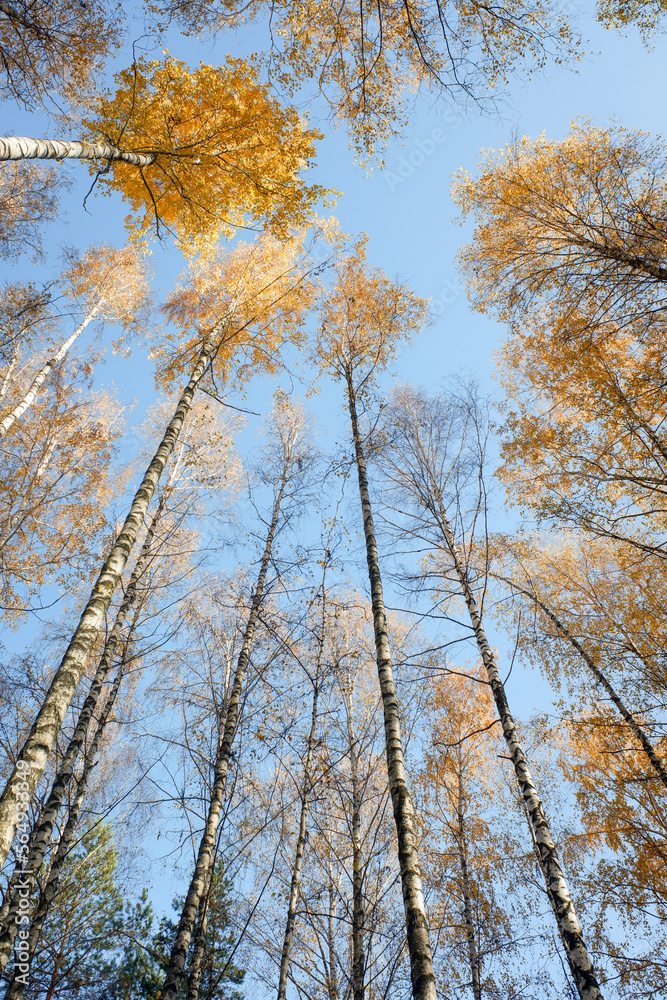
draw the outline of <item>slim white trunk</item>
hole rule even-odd
[[[27,159],[54,159],[58,160],[70,158],[93,160],[123,161],[139,167],[148,166],[154,163],[158,154],[154,152],[128,152],[105,142],[87,143],[71,140],[50,140],[25,137],[0,137],[0,161]]]
[[[2,385],[0,388],[0,399],[6,395],[10,377],[18,361],[18,349],[16,349],[13,355],[3,380]]]
[[[493,695],[516,776],[530,820],[535,842],[538,846],[547,889],[575,984],[582,1000],[603,1000],[566,880],[563,874],[555,845],[542,803],[528,768],[526,756],[519,740],[515,722],[510,712],[503,683],[498,670],[495,658],[487,639],[480,612],[470,584],[468,573],[455,540],[441,494],[423,450],[422,459],[429,476],[434,505],[434,510],[445,545],[450,554],[468,611],[472,627]]]
[[[214,780],[205,827],[200,842],[195,866],[172,947],[167,972],[160,996],[162,1000],[175,1000],[181,983],[184,979],[187,956],[197,917],[211,881],[213,853],[225,795],[231,750],[238,726],[243,688],[252,645],[262,602],[264,589],[288,475],[288,465],[286,461],[270,524],[241,649],[239,655],[232,689],[227,707],[224,731],[217,750],[214,768]]]
[[[4,436],[11,427],[25,412],[33,403],[41,387],[50,373],[65,356],[71,346],[100,311],[104,301],[103,296],[87,315],[79,326],[61,346],[56,354],[46,363],[35,377],[30,387],[22,399],[17,405],[0,423],[0,438]]]
[[[355,449],[371,592],[378,673],[383,706],[388,777],[398,841],[398,854],[406,923],[406,933],[410,958],[412,986],[414,1000],[436,1000],[435,980],[429,937],[429,929],[424,900],[418,857],[414,810],[406,781],[400,718],[393,674],[393,669],[387,631],[386,616],[364,454],[359,430],[355,394],[351,371],[346,369],[347,394]]]

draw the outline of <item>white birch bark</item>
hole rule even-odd
[[[50,140],[25,137],[0,137],[0,161],[27,159],[75,159],[121,161],[140,167],[152,165],[158,156],[155,152],[128,152],[105,142],[88,143],[72,140]]]
[[[414,1000],[435,1000],[436,993],[428,926],[418,859],[414,812],[406,781],[400,719],[394,681],[385,610],[365,461],[359,429],[354,388],[351,369],[346,365],[345,372],[349,408],[355,449],[372,603],[378,673],[383,705],[388,778],[397,833],[399,860]]]
[[[25,412],[33,403],[41,387],[50,373],[65,356],[71,346],[100,311],[105,298],[100,299],[79,326],[61,346],[55,355],[46,363],[35,377],[30,387],[22,399],[16,406],[0,423],[0,438],[4,436],[11,427]]]
[[[127,652],[140,610],[136,612],[128,637],[123,645],[123,652],[113,684],[96,725],[92,741],[85,755],[83,768],[78,783],[74,799],[70,807],[66,824],[58,843],[45,886],[41,893],[37,907],[32,915],[28,938],[28,951],[26,960],[19,964],[28,968],[20,968],[15,960],[13,976],[3,1000],[17,1000],[23,995],[25,983],[17,979],[17,974],[21,974],[22,979],[28,972],[41,936],[43,924],[57,891],[64,863],[71,848],[78,822],[80,810],[86,793],[88,781],[96,761],[102,737],[120,688],[127,659]]]
[[[286,460],[274,507],[241,648],[239,655],[233,684],[227,707],[223,736],[219,743],[214,768],[214,779],[206,822],[199,846],[195,866],[172,947],[166,976],[160,995],[160,1000],[175,1000],[181,983],[184,979],[188,951],[202,901],[206,897],[212,874],[212,861],[226,787],[230,755],[239,720],[241,699],[248,662],[261,606],[281,506],[285,491],[289,466]]]
[[[216,346],[208,339],[203,345],[189,381],[182,393],[172,419],[136,493],[123,526],[102,568],[72,639],[57,671],[0,799],[0,865],[6,860],[18,825],[19,807],[33,796],[59,732],[65,715],[83,675],[112,599],[114,591],[135,543],[161,475],[170,457],[192,403],[196,389],[204,374]],[[23,777],[23,767],[17,768],[19,762],[29,766]]]
[[[18,348],[14,353],[0,388],[0,399],[6,395],[11,375],[18,361]]]
[[[19,880],[22,893],[32,890],[52,838],[56,820],[68,788],[92,718],[104,684],[112,666],[117,646],[128,614],[136,600],[138,584],[149,560],[155,533],[163,513],[167,492],[167,486],[153,517],[138,559],[133,569],[125,594],[106,642],[100,661],[81,711],[73,734],[55,777],[49,796],[31,835],[27,862],[14,870],[0,916],[0,972],[4,972],[18,928],[16,917],[20,909],[20,894],[16,887]]]
[[[486,636],[477,602],[471,588],[469,578],[449,522],[442,497],[425,454],[421,450],[422,466],[427,473],[434,502],[434,513],[447,550],[449,551],[467,608],[479,651],[485,668],[523,799],[529,816],[535,842],[538,846],[548,894],[550,898],[575,984],[582,1000],[602,1000],[602,996],[566,880],[563,874],[555,845],[542,803],[529,770],[526,757],[518,737],[516,725],[510,712],[503,683],[500,677],[495,658]]]

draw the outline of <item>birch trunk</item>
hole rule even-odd
[[[28,939],[28,952],[27,961],[17,966],[16,961],[12,979],[3,1000],[17,1000],[22,996],[27,980],[27,975],[41,936],[43,924],[57,891],[63,866],[72,845],[82,803],[85,797],[88,781],[96,761],[102,737],[107,724],[121,684],[127,659],[127,652],[140,610],[138,609],[131,627],[129,636],[124,644],[123,652],[115,679],[97,723],[94,735],[85,757],[75,796],[69,811],[67,822],[59,841],[46,884],[40,896],[39,902],[32,916]],[[17,980],[17,973],[21,975],[23,982]]]
[[[25,412],[33,403],[41,387],[50,373],[65,356],[71,346],[100,311],[105,298],[101,298],[70,337],[63,343],[55,355],[46,363],[35,377],[28,391],[17,405],[0,423],[0,438],[4,436],[11,427]]]
[[[372,602],[378,673],[383,705],[388,777],[398,841],[398,850],[414,1000],[435,1000],[436,994],[428,924],[424,901],[417,849],[413,808],[406,782],[399,711],[397,702],[386,622],[386,617],[365,462],[358,422],[355,393],[350,369],[346,367],[345,374],[350,415],[355,448]]]
[[[219,744],[214,769],[214,781],[205,828],[201,838],[194,871],[185,900],[169,961],[167,973],[160,996],[162,1000],[175,1000],[181,982],[185,975],[185,965],[194,927],[202,899],[206,896],[212,873],[211,865],[226,786],[230,754],[238,723],[241,697],[251,648],[258,619],[282,501],[287,480],[288,468],[286,463],[274,507],[250,611],[237,664],[232,690],[228,702],[223,736]]]
[[[603,1000],[566,880],[563,874],[555,845],[542,803],[529,770],[526,757],[518,737],[515,722],[510,712],[503,683],[500,677],[495,658],[487,639],[478,606],[470,585],[468,574],[451,529],[442,497],[426,457],[422,451],[423,467],[428,471],[435,507],[434,512],[447,549],[451,557],[467,608],[479,651],[485,668],[523,799],[529,815],[535,841],[539,848],[545,881],[575,984],[582,1000]]]
[[[135,543],[161,475],[170,457],[192,403],[196,389],[205,372],[215,347],[208,339],[203,346],[189,382],[182,393],[172,419],[139,487],[120,533],[103,566],[78,625],[17,761],[29,766],[25,778],[21,778],[21,771],[15,766],[0,800],[0,865],[6,860],[17,828],[19,810],[33,795],[54,745],[65,715],[82,677],[112,599],[113,593]]]
[[[650,762],[663,784],[667,788],[667,771],[651,742],[642,728],[636,721],[633,715],[624,703],[604,674],[579,642],[570,632],[566,625],[560,621],[553,611],[538,598],[534,591],[522,588],[515,581],[493,573],[496,578],[504,581],[534,602],[577,652],[598,681],[607,693],[628,726],[633,735],[643,748]]]
[[[338,1000],[337,961],[335,942],[335,933],[336,903],[332,876],[329,870],[329,895],[328,924],[327,928],[328,932],[329,968],[329,1000]]]
[[[212,879],[208,879],[208,891],[200,907],[200,915],[195,936],[195,944],[188,979],[186,1000],[198,1000],[203,970],[203,961],[205,949],[206,935],[208,924],[208,906]]]
[[[166,495],[166,489],[154,515],[119,609],[112,629],[108,637],[88,694],[80,713],[75,730],[53,782],[50,794],[31,835],[30,848],[27,863],[21,868],[17,867],[13,873],[2,914],[0,937],[0,973],[5,969],[18,928],[16,918],[20,908],[20,893],[16,883],[20,882],[20,892],[31,891],[52,838],[55,823],[69,785],[95,709],[111,666],[127,615],[136,600],[138,583],[145,570],[156,530],[163,512]]]
[[[104,142],[91,143],[69,140],[49,140],[24,137],[0,137],[0,161],[27,159],[54,159],[59,160],[71,158],[90,160],[122,161],[140,167],[151,166],[156,160],[157,156],[156,152],[129,152]]]
[[[465,794],[460,759],[459,761],[459,782],[457,812],[457,843],[462,879],[464,906],[464,918],[474,1000],[481,1000],[480,965],[479,956],[477,951],[474,924],[473,920],[470,884],[468,872],[468,857],[465,824]]]
[[[0,399],[6,395],[11,375],[18,361],[18,349],[16,349],[3,380],[2,385],[0,388]]]
[[[310,793],[312,789],[311,773],[317,725],[319,692],[325,637],[326,595],[324,588],[324,578],[326,570],[326,555],[325,553],[322,589],[322,632],[320,637],[313,689],[313,693],[310,728],[307,740],[307,748],[301,797],[300,817],[295,856],[290,888],[290,892],[279,974],[278,993],[278,1000],[285,1000],[290,956],[295,924],[298,895],[307,830],[307,819]]]

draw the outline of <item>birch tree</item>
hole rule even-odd
[[[275,452],[271,458],[274,499],[267,529],[263,551],[232,685],[223,720],[219,724],[219,739],[214,766],[214,775],[205,826],[199,845],[196,862],[171,950],[162,996],[166,998],[174,998],[185,973],[186,960],[202,901],[206,896],[212,873],[213,854],[227,782],[231,750],[239,723],[239,712],[249,658],[262,604],[276,535],[279,528],[283,503],[287,507],[297,502],[299,483],[311,462],[310,448],[305,431],[304,415],[294,411],[285,400],[279,398],[273,416]]]
[[[464,216],[473,215],[476,225],[472,242],[462,250],[461,259],[473,303],[482,311],[494,311],[504,320],[519,323],[545,306],[551,306],[566,327],[570,316],[586,318],[585,336],[600,340],[626,323],[640,321],[649,329],[654,319],[660,324],[665,304],[667,272],[664,247],[666,177],[663,142],[635,130],[597,127],[586,121],[573,124],[563,141],[524,138],[484,157],[477,177],[459,176],[453,192]]]
[[[379,271],[365,272],[359,257],[355,256],[338,272],[337,283],[321,305],[316,358],[321,367],[344,385],[351,423],[357,469],[373,611],[378,674],[384,709],[388,777],[397,832],[407,934],[411,963],[413,993],[416,1000],[432,1000],[435,996],[435,986],[426,914],[418,860],[414,813],[406,780],[400,718],[395,688],[374,525],[369,491],[363,440],[359,424],[358,406],[366,403],[375,376],[394,358],[398,340],[419,329],[425,317],[425,303],[407,289],[386,279]]]
[[[478,583],[469,556],[478,516],[486,514],[483,480],[484,430],[474,396],[465,396],[458,402],[452,399],[429,399],[409,387],[396,391],[392,414],[383,431],[392,444],[383,451],[383,466],[390,481],[410,508],[409,531],[432,546],[440,575],[449,574],[467,609],[471,629],[485,669],[532,832],[540,853],[540,863],[574,982],[582,1000],[602,997],[541,798],[534,783],[509,705],[494,653],[488,641],[483,621],[484,573]],[[472,510],[465,511],[464,483],[474,483]],[[467,523],[467,532],[458,540],[452,527]]]
[[[178,438],[198,387],[217,352],[221,351],[227,363],[234,361],[227,345],[245,341],[254,334],[252,324],[259,323],[259,334],[278,347],[282,345],[281,332],[289,334],[300,326],[297,304],[303,299],[306,305],[312,292],[311,271],[314,265],[308,253],[304,253],[298,240],[292,239],[268,259],[264,254],[267,244],[261,241],[254,248],[240,247],[227,258],[229,277],[226,300],[193,339],[196,346],[194,366],[158,448],[144,475],[124,523],[103,565],[90,597],[18,759],[30,765],[26,775],[28,798],[32,797],[71,701],[82,677],[119,579],[136,540],[158,482]],[[19,775],[24,766],[18,765],[9,777],[0,804],[0,858],[4,861],[10,848],[16,827],[16,809]],[[284,301],[291,301],[292,311],[288,324],[277,317],[273,328],[271,318],[279,316]]]
[[[542,669],[552,685],[566,688],[575,705],[585,703],[611,701],[622,720],[630,742],[639,744],[658,780],[667,787],[662,709],[665,689],[662,627],[657,612],[664,583],[661,563],[653,566],[645,559],[639,565],[618,547],[610,544],[585,545],[575,538],[555,544],[548,540],[496,538],[493,545],[494,565],[491,571],[495,579],[510,586],[529,616],[516,634],[523,654]],[[518,625],[516,609],[506,620]]]
[[[0,422],[0,437],[4,436],[33,403],[51,373],[65,357],[74,343],[93,321],[108,320],[119,324],[127,331],[147,322],[150,301],[145,262],[135,249],[127,247],[121,250],[106,246],[87,250],[78,260],[73,260],[64,276],[65,292],[82,306],[83,317],[74,330],[58,347],[53,354],[36,372],[27,390]]]
[[[431,685],[423,765],[418,777],[422,831],[422,857],[431,892],[432,920],[439,947],[436,957],[437,977],[444,995],[457,988],[471,991],[475,1000],[500,994],[514,995],[522,990],[520,967],[532,951],[528,933],[520,933],[519,919],[536,922],[525,899],[525,887],[529,881],[529,865],[525,861],[525,846],[512,837],[502,820],[510,812],[498,743],[502,738],[494,712],[491,693],[479,669],[465,669],[455,662],[450,673],[441,668]],[[526,978],[533,990],[541,983],[536,962]]]

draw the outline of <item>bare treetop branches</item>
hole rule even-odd
[[[90,90],[95,71],[111,46],[120,43],[121,7],[104,0],[64,0],[55,4],[46,0],[1,0],[0,5],[0,70],[2,77],[0,96],[12,98],[28,106],[42,103],[54,93],[74,103]]]
[[[56,217],[58,206],[58,188],[63,186],[64,177],[58,175],[57,169],[44,170],[41,166],[30,164],[8,164],[0,167],[0,257],[9,258],[25,250],[31,250],[35,258],[41,256],[42,248],[40,228]]]
[[[514,0],[495,5],[468,0],[444,3],[439,0],[341,0],[272,0],[271,4],[233,0],[168,0],[158,5],[190,28],[210,26],[215,29],[270,15],[271,49],[267,59],[278,80],[291,93],[314,81],[335,115],[345,120],[357,153],[367,157],[393,137],[400,134],[408,119],[408,97],[425,84],[458,99],[483,99],[520,67],[542,68],[551,57],[559,61],[573,54],[576,44],[569,24],[550,0],[537,0],[529,4]]]

